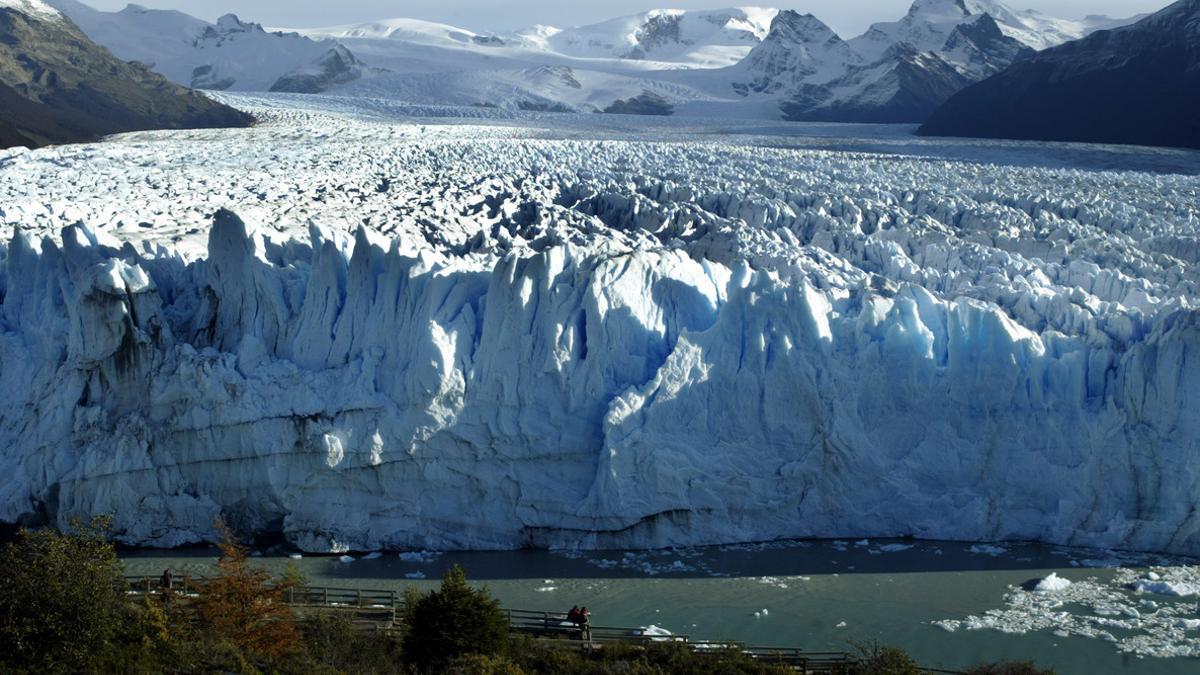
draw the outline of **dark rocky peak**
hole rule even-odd
[[[974,20],[957,25],[946,41],[943,52],[955,58],[973,79],[981,79],[1000,71],[1017,61],[1036,53],[1033,49],[1002,32],[999,25],[991,15],[986,13],[977,16]]]
[[[23,146],[95,140],[104,135],[145,129],[244,126],[252,121],[249,116],[170,82],[139,64],[122,61],[88,39],[71,20],[43,3],[30,1],[0,6],[0,99],[0,124],[5,129],[6,143],[16,141]]]

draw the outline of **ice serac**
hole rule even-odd
[[[1054,265],[968,244],[952,251],[928,221],[941,208],[909,194],[865,217],[853,204],[689,194],[686,202],[709,213],[707,223],[666,212],[686,189],[646,184],[635,196],[565,189],[555,199],[616,232],[641,233],[637,247],[547,241],[487,257],[453,257],[378,240],[362,229],[343,247],[314,230],[308,242],[272,242],[229,210],[215,215],[205,258],[189,262],[164,250],[106,247],[83,225],[36,244],[18,230],[0,256],[0,379],[5,405],[0,408],[0,521],[61,522],[79,514],[112,513],[119,538],[142,545],[175,546],[208,538],[218,515],[247,530],[282,533],[308,551],[549,546],[636,547],[805,536],[914,536],[976,540],[1020,539],[1198,553],[1200,532],[1190,497],[1200,492],[1200,423],[1188,407],[1200,394],[1200,313],[1189,302],[1195,284],[1184,270],[1150,283],[1079,260]],[[740,235],[775,233],[806,248],[777,260],[719,243],[722,219],[736,219]],[[964,233],[986,214],[978,211],[957,217]],[[1129,261],[1147,268],[1165,260],[1137,253]],[[1014,275],[1004,284],[982,283],[1001,274]]]

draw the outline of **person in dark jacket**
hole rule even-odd
[[[590,641],[590,613],[584,605],[578,612],[578,620],[577,622],[581,629],[582,639]]]

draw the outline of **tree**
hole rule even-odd
[[[921,671],[917,663],[904,651],[896,647],[882,646],[877,643],[855,645],[860,653],[860,658],[856,667],[852,672],[864,675],[919,675]]]
[[[450,660],[467,654],[498,655],[506,648],[509,625],[497,601],[484,589],[475,589],[468,585],[465,572],[456,564],[444,577],[440,589],[423,595],[407,611],[409,626],[404,641],[404,653],[408,661],[423,671],[442,671]]]
[[[6,545],[0,555],[0,645],[0,664],[16,669],[34,668],[38,671],[86,671],[90,657],[106,649],[121,631],[129,612],[121,565],[107,536],[110,521],[106,518],[97,518],[88,523],[72,522],[70,531],[64,533],[49,529],[36,531],[22,530],[17,541]]]
[[[284,569],[280,575],[278,585],[285,589],[294,589],[303,587],[308,585],[309,581],[307,577],[293,560],[289,560],[286,564]]]
[[[203,630],[213,637],[227,641],[250,657],[276,659],[296,652],[301,645],[291,608],[284,602],[285,584],[272,584],[270,574],[249,564],[248,551],[223,522],[218,521],[217,528],[222,538],[218,546],[221,550],[216,577],[204,583],[194,606]]]

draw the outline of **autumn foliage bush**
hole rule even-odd
[[[249,565],[249,551],[222,522],[217,524],[222,537],[218,546],[221,552],[215,577],[203,583],[194,607],[202,629],[217,639],[226,641],[253,658],[275,659],[300,651],[301,642],[291,609],[284,601],[288,581],[274,581],[268,571]]]

